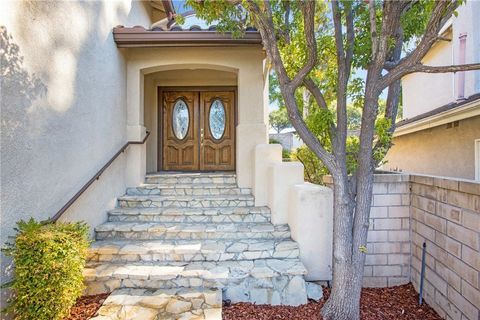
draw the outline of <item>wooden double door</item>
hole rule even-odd
[[[182,91],[175,91],[159,90],[162,97],[161,107],[162,111],[162,136],[161,140],[162,159],[161,164],[162,170],[195,171],[227,171],[235,169],[235,91],[194,91],[190,90]]]

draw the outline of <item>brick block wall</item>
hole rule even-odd
[[[424,287],[424,296],[427,303],[446,319],[476,320],[480,319],[480,282],[479,278],[480,270],[480,183],[428,176],[412,175],[410,179],[411,183],[411,229],[412,251],[411,280],[417,290],[419,289],[422,251],[422,244],[426,241],[426,269]]]
[[[364,286],[369,287],[384,287],[410,283],[410,217],[409,213],[410,195],[409,176],[400,174],[379,174],[374,177],[372,208],[371,208],[367,250],[364,272]]]

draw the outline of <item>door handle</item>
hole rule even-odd
[[[204,130],[202,127],[201,129],[200,132],[201,130],[200,136],[201,140],[201,144],[203,144],[204,140]]]

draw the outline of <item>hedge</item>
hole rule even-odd
[[[71,223],[41,223],[31,219],[27,221],[21,221],[17,223],[17,235],[13,244],[8,245],[4,250],[7,256],[11,256],[15,265],[14,278],[9,287],[14,291],[8,306],[4,311],[15,316],[15,319],[44,320],[53,320],[62,319],[68,316],[70,308],[75,304],[77,298],[81,296],[84,288],[83,279],[83,273],[89,244],[88,235],[89,231],[87,225],[81,222]]]

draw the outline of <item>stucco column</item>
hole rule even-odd
[[[290,187],[289,192],[288,215],[288,223],[290,227],[292,238],[298,243],[300,250],[300,258],[308,272],[306,279],[314,281],[319,280],[331,280],[332,276],[332,254],[333,232],[333,192],[330,188],[309,183],[302,183]]]
[[[268,173],[269,167],[275,163],[282,163],[282,146],[279,144],[258,144],[255,149],[254,172],[253,193],[255,197],[255,206],[266,206],[268,203],[268,195],[271,188],[270,187]]]
[[[254,172],[254,159],[255,147],[259,144],[264,144],[268,143],[268,130],[265,117],[265,110],[269,106],[265,104],[264,95],[265,79],[263,73],[263,60],[254,61],[243,69],[239,70],[238,77],[238,124],[236,130],[236,164],[237,182],[240,187],[253,188]]]

